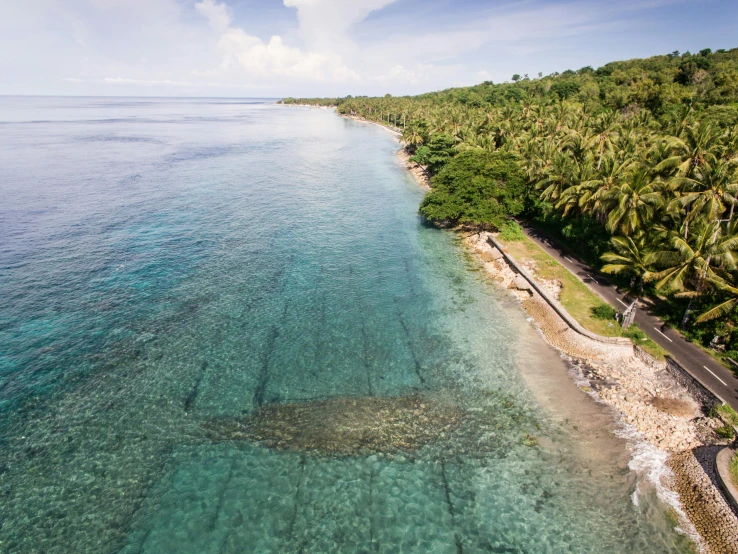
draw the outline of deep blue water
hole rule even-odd
[[[664,507],[651,497],[635,507],[630,499],[636,482],[619,457],[587,455],[572,423],[540,404],[525,382],[564,363],[543,344],[518,307],[488,283],[450,234],[423,226],[415,214],[423,193],[394,158],[398,143],[382,129],[340,118],[329,110],[283,107],[256,100],[63,98],[5,98],[0,99],[0,550],[10,552],[236,553],[289,552],[497,552],[502,553],[683,552],[683,540],[674,532]],[[207,421],[243,419],[267,406],[353,397],[400,397],[415,394],[453,404],[465,414],[462,425],[415,452],[368,452],[350,456],[269,447],[244,440],[212,441],[202,429]],[[623,448],[598,434],[590,450]]]

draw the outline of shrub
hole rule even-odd
[[[730,439],[734,438],[734,431],[732,427],[728,425],[724,425],[715,429],[715,433],[721,438],[726,439]]]
[[[591,309],[592,314],[595,319],[604,320],[612,320],[616,318],[617,312],[614,308],[607,304],[601,304],[596,306]]]
[[[419,209],[421,215],[433,222],[445,224],[467,224],[489,229],[501,229],[509,223],[509,217],[517,215],[523,210],[523,198],[525,190],[525,176],[519,165],[517,155],[505,152],[496,152],[492,153],[482,150],[470,150],[461,153],[449,161],[432,180],[432,190],[426,195]]]
[[[734,426],[738,426],[738,413],[730,406],[726,404],[718,406],[715,410],[722,418],[730,424]]]
[[[519,224],[514,221],[508,221],[501,229],[500,235],[503,240],[510,241],[518,241],[523,240],[524,234],[522,229]]]
[[[643,340],[647,338],[646,334],[635,324],[628,328],[623,331],[623,335],[628,338],[635,341],[639,341]]]

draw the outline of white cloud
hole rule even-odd
[[[218,4],[213,0],[203,0],[195,5],[195,10],[208,19],[210,27],[217,33],[223,33],[227,31],[231,23],[232,19],[228,7],[224,4]]]
[[[488,81],[492,79],[492,75],[489,71],[485,70],[481,70],[476,72],[475,76],[478,80],[483,81]]]
[[[504,80],[514,73],[546,73],[619,59],[680,50],[727,47],[735,33],[727,31],[725,0],[710,3],[699,0],[557,0],[494,0],[463,3],[463,8],[447,0],[428,0],[422,4],[392,0],[282,0],[283,7],[276,2],[232,0],[26,0],[6,3],[0,25],[0,94],[53,94],[58,93],[115,94],[207,94],[216,90],[253,88],[270,95],[406,94],[489,80]],[[724,24],[701,29],[690,26],[685,14],[699,3],[702,16]]]
[[[164,85],[169,86],[191,86],[193,83],[189,81],[158,80],[147,80],[116,77],[115,78],[105,77],[102,82],[109,84],[137,85],[150,86]]]
[[[407,68],[400,64],[397,64],[390,69],[389,73],[376,77],[377,82],[400,82],[415,85],[428,81],[432,75],[444,69],[430,64],[416,64],[411,68]]]
[[[358,73],[347,66],[343,61],[342,56],[335,51],[336,44],[330,43],[334,49],[320,48],[304,50],[286,45],[281,36],[275,35],[266,42],[256,36],[248,34],[243,28],[231,27],[231,18],[226,6],[211,0],[205,0],[195,5],[198,12],[208,18],[211,28],[220,35],[218,47],[223,54],[222,68],[227,71],[240,67],[252,75],[263,77],[273,75],[284,77],[336,82],[355,81],[359,79]],[[336,8],[337,3],[331,0],[285,0],[285,5],[298,8],[298,14],[308,14],[300,19],[301,25],[300,30],[310,36],[315,36],[313,25],[315,13],[322,13],[330,5]],[[373,9],[369,5],[358,11],[355,5],[352,9],[339,9],[343,16],[333,15],[332,20],[337,22],[337,26],[333,33],[345,34],[350,25],[361,20]],[[365,3],[379,6],[395,0],[373,0]]]
[[[349,37],[349,31],[351,27],[363,21],[369,14],[397,1],[395,0],[284,0],[284,6],[296,8],[300,30],[300,34],[309,50],[320,52],[341,52],[345,54],[355,50],[355,45]]]
[[[250,89],[248,90],[263,88],[261,85],[249,83],[234,83],[212,82],[177,81],[173,80],[151,80],[135,79],[119,77],[105,77],[101,82],[114,85],[133,85],[151,87],[165,86],[166,87],[183,87],[187,88],[192,87],[221,88],[225,89],[229,88],[238,89]]]

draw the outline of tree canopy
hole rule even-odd
[[[508,152],[489,152],[482,150],[468,150],[451,159],[432,179],[432,190],[427,194],[420,207],[420,213],[429,220],[449,225],[466,224],[482,228],[493,229],[503,227],[509,217],[520,214],[524,209],[525,178],[516,155]]]

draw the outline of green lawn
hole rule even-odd
[[[535,262],[536,276],[545,279],[557,279],[562,286],[559,300],[566,310],[584,327],[590,331],[600,335],[612,337],[627,336],[636,344],[658,359],[663,359],[667,353],[651,340],[639,329],[623,330],[615,320],[605,320],[595,317],[594,310],[600,306],[609,306],[603,300],[589,289],[582,281],[554,259],[533,241],[526,236],[519,240],[503,240],[500,236],[496,237],[503,245],[509,254],[519,262],[531,261]]]
[[[731,460],[729,466],[730,472],[734,483],[738,488],[738,453],[736,453]]]

